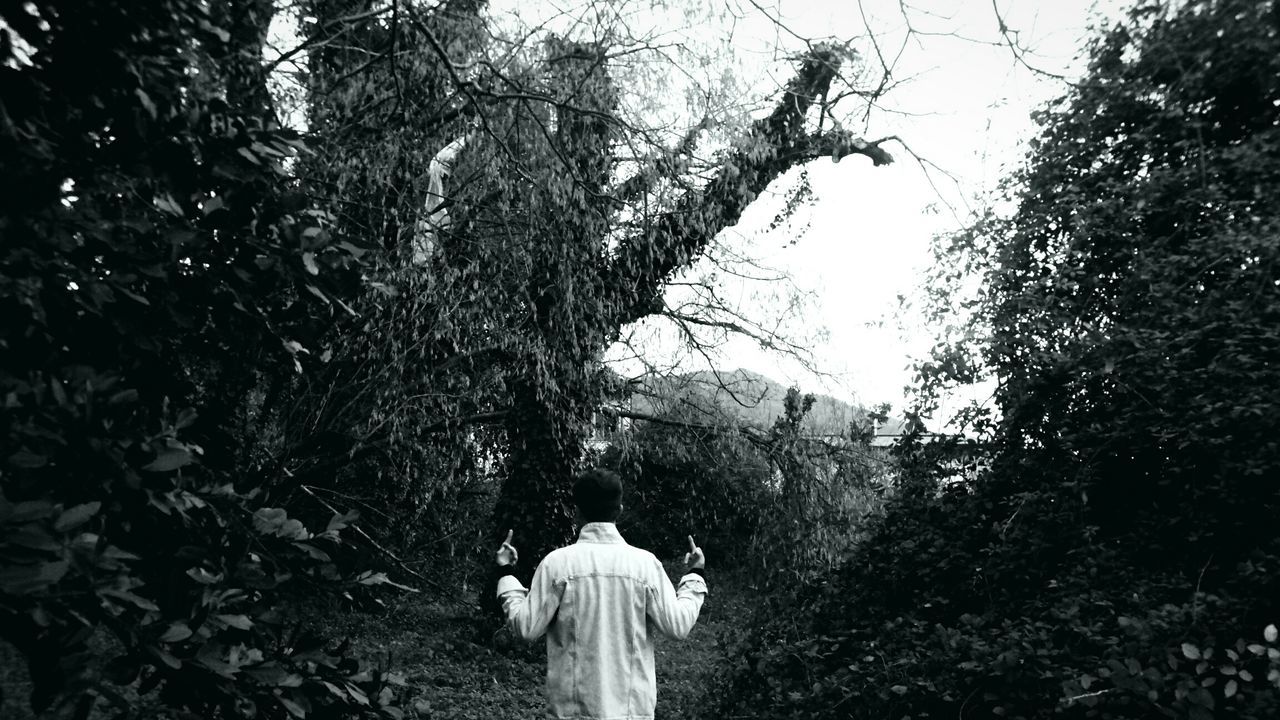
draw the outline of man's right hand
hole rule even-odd
[[[697,547],[692,536],[688,536],[689,547],[689,551],[685,556],[684,562],[687,570],[692,569],[701,569],[705,567],[705,556],[701,548]]]
[[[509,530],[505,540],[496,554],[496,561],[498,566],[503,567],[510,567],[515,565],[518,561],[518,553],[515,548],[511,543],[513,535],[513,531]]]

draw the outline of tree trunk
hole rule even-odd
[[[277,120],[273,101],[268,88],[267,73],[263,60],[263,50],[275,9],[273,0],[226,0],[210,4],[210,13],[213,23],[229,35],[224,47],[214,50],[211,54],[224,78],[228,105],[236,111],[265,123],[275,124]]]
[[[494,534],[491,545],[496,549],[508,529],[514,530],[513,544],[520,551],[516,576],[527,585],[537,565],[551,551],[573,541],[575,514],[571,497],[571,480],[578,468],[585,439],[586,424],[582,419],[581,404],[560,402],[544,396],[533,379],[521,377],[511,380],[512,410],[506,426],[510,453],[510,464],[494,514],[493,527],[503,535]],[[493,580],[483,589],[482,608],[497,609]]]

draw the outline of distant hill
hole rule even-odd
[[[744,423],[767,428],[782,414],[788,386],[743,368],[729,371],[701,371],[665,377],[650,382],[649,388],[632,399],[632,408],[646,412],[656,412],[673,404],[698,407]],[[806,431],[817,434],[835,434],[845,432],[855,418],[865,416],[865,409],[826,395],[814,393],[815,403],[802,423]]]

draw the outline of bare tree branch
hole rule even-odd
[[[812,158],[819,149],[836,157],[845,153],[867,155],[878,165],[893,161],[880,147],[840,132],[810,138],[804,131],[805,114],[815,101],[827,91],[840,63],[838,50],[826,47],[811,50],[771,114],[753,124],[744,141],[722,161],[719,170],[704,189],[686,192],[671,211],[656,218],[645,231],[622,242],[604,274],[604,285],[614,293],[611,325],[621,326],[653,312],[655,299],[672,273],[703,252],[718,232],[736,223],[742,212],[776,177],[802,159]]]

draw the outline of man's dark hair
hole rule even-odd
[[[615,522],[620,514],[623,488],[621,480],[616,473],[602,468],[593,468],[580,473],[575,479],[573,489],[574,500],[583,519],[587,522]]]

